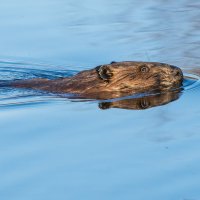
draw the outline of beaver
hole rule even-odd
[[[122,61],[124,62],[111,62],[110,64],[106,64],[98,66],[93,69],[87,70],[82,71],[71,77],[60,78],[58,79],[52,80],[40,78],[36,78],[27,80],[19,80],[10,82],[9,86],[20,88],[25,88],[50,92],[59,94],[68,93],[76,95],[81,98],[100,99],[107,99],[130,95],[139,93],[143,93],[153,91],[164,91],[176,88],[179,88],[182,84],[183,78],[183,74],[180,68],[165,63],[153,62]]]

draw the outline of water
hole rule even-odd
[[[17,1],[1,1],[0,12],[0,76],[2,80],[31,78],[41,76],[52,78],[63,76],[70,76],[81,70],[87,69],[109,61],[135,60],[164,62],[179,66],[185,71],[184,91],[173,101],[161,106],[155,106],[148,109],[140,110],[114,108],[117,104],[105,104],[107,109],[100,109],[98,101],[80,101],[61,98],[25,90],[0,88],[0,196],[1,200],[64,199],[146,199],[196,200],[200,198],[199,186],[200,182],[200,147],[200,127],[199,123],[200,115],[200,98],[199,75],[200,51],[200,32],[199,25],[200,19],[199,2],[194,0],[142,1],[137,0],[101,1],[55,0],[49,1]]]

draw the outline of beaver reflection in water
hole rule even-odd
[[[134,110],[143,110],[158,106],[161,106],[169,103],[176,100],[180,97],[180,90],[173,90],[175,91],[171,91],[154,95],[152,95],[136,98],[128,98],[120,100],[110,101],[103,102],[99,103],[99,108],[105,110],[105,109],[116,108]]]
[[[62,78],[54,80],[44,79],[35,79],[14,81],[9,85],[13,87],[23,88],[27,88],[45,91],[62,94],[63,93],[68,93],[75,94],[82,98],[99,99],[107,99],[120,97],[138,93],[143,93],[151,91],[165,91],[169,90],[173,88],[178,88],[182,85],[183,77],[182,71],[177,67],[167,64],[163,63],[151,62],[139,62],[127,61],[125,62],[113,62],[109,64],[105,65],[98,66],[94,69],[82,71],[75,75],[71,77],[67,78]]]

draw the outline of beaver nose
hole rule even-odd
[[[181,76],[181,74],[179,70],[175,70],[174,69],[173,74],[175,77],[180,76]]]
[[[174,76],[181,76],[182,78],[183,74],[181,70],[182,69],[177,68],[174,69],[174,74],[173,72]]]
[[[174,67],[173,70],[172,74],[173,74],[175,80],[182,81],[183,77],[183,75],[182,70],[177,67]]]

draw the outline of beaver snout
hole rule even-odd
[[[174,67],[173,70],[172,74],[175,82],[179,83],[179,85],[182,85],[183,79],[183,74],[180,68],[176,67]]]
[[[162,79],[161,87],[162,85],[164,90],[165,89],[166,89],[174,87],[175,88],[182,86],[183,78],[183,74],[180,68],[179,68],[175,66],[169,65],[171,66],[166,66],[165,70],[161,79]]]

